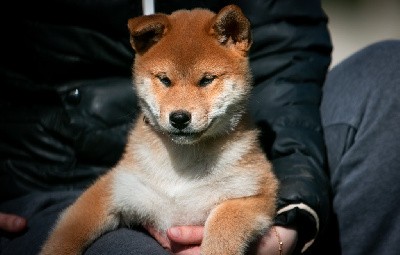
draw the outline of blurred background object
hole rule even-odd
[[[372,43],[387,39],[400,39],[400,0],[322,0],[323,7],[329,18],[329,27],[331,34],[334,48],[332,58],[333,56],[331,67],[335,65],[348,56],[358,50]]]

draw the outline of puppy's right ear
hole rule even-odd
[[[130,32],[130,42],[134,50],[139,54],[143,54],[162,38],[168,30],[170,26],[167,16],[163,14],[153,14],[155,15],[142,16],[134,18],[128,20],[128,28]]]

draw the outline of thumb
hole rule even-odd
[[[168,238],[172,241],[183,245],[192,245],[201,244],[203,237],[204,227],[202,226],[180,226],[178,227],[173,227],[169,229],[168,228],[167,234]]]

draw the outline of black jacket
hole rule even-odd
[[[141,0],[123,0],[71,1],[63,0],[11,1],[0,3],[0,25],[2,37],[0,45],[0,152],[0,199],[5,200],[33,191],[76,189],[86,187],[93,179],[113,165],[119,158],[123,150],[127,131],[130,127],[137,109],[134,93],[131,84],[131,68],[133,60],[133,52],[130,46],[127,25],[128,18],[142,14]],[[293,0],[179,1],[160,1],[155,2],[156,12],[168,13],[181,8],[205,7],[216,11],[230,2],[238,4],[251,21],[253,30],[253,43],[250,56],[255,86],[249,107],[256,123],[262,128],[262,145],[273,162],[275,171],[281,182],[278,207],[280,214],[277,218],[277,225],[295,225],[299,231],[302,244],[314,238],[315,233],[325,225],[329,209],[328,184],[324,170],[325,166],[324,144],[319,114],[321,90],[330,61],[331,43],[326,24],[327,20],[318,0]]]

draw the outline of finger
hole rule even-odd
[[[279,254],[279,245],[273,232],[272,231],[268,231],[262,238],[259,243],[257,251],[257,255],[260,255]],[[278,253],[275,252],[278,251]]]
[[[23,218],[19,216],[11,214],[0,213],[0,229],[9,232],[16,233],[21,231],[25,229],[27,225],[26,219]]]
[[[149,226],[144,226],[146,229],[155,240],[164,248],[169,250],[170,248],[171,250],[171,243],[169,239],[164,235],[166,234],[161,233],[154,228]]]
[[[202,243],[204,227],[200,226],[181,226],[179,227],[175,227],[168,229],[167,234],[168,238],[172,241],[178,243],[182,245],[194,245]]]

